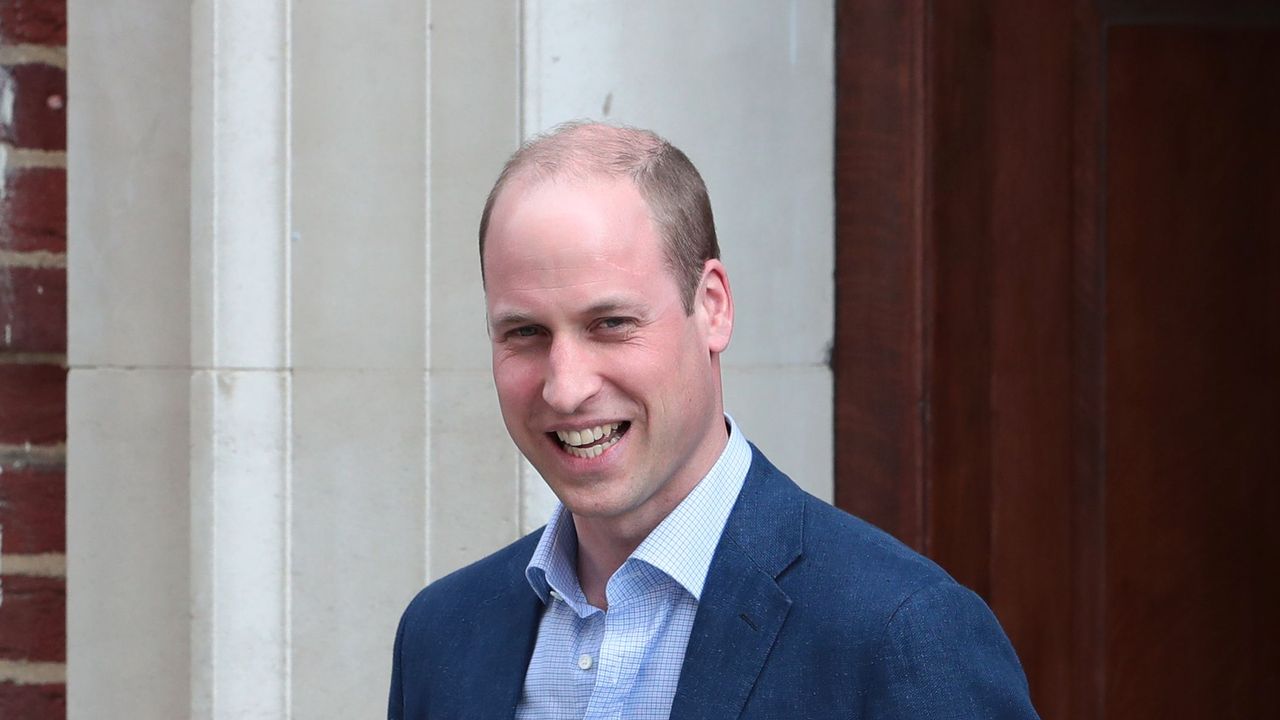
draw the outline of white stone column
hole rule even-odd
[[[519,6],[502,0],[470,3],[214,0],[175,4],[157,0],[71,0],[71,304],[69,446],[69,715],[73,718],[376,717],[385,705],[395,624],[404,605],[426,582],[518,537],[519,456],[505,436],[492,391],[474,235],[485,192],[519,137]]]
[[[192,3],[191,104],[191,213],[190,538],[192,718],[288,718],[291,703],[292,501],[291,251],[290,134],[290,4],[239,0],[198,0]]]

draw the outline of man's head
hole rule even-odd
[[[505,172],[486,209],[482,248],[494,377],[505,424],[516,443],[580,523],[598,521],[643,536],[689,492],[716,461],[727,437],[722,414],[719,356],[730,340],[733,316],[732,298],[723,264],[712,256],[697,263],[696,274],[673,269],[667,238],[656,218],[660,216],[631,173],[592,172],[573,163],[593,163],[622,147],[633,157],[637,145],[652,152],[680,153],[648,133],[597,126],[575,126],[545,141],[558,145],[555,153],[535,143],[520,151],[538,159],[539,171]]]
[[[494,204],[507,185],[517,180],[538,183],[553,179],[626,178],[633,182],[648,205],[651,216],[665,243],[666,260],[679,283],[686,312],[691,311],[692,296],[700,278],[704,261],[720,257],[711,206],[703,179],[685,154],[662,138],[647,130],[590,123],[574,122],[561,125],[525,144],[508,161],[489,195],[482,214],[479,231],[480,260],[483,278],[486,236]]]

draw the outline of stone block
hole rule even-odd
[[[374,717],[385,711],[387,674],[395,629],[401,612],[426,579],[427,489],[424,378],[422,371],[377,371],[303,370],[294,372],[293,392],[292,575],[292,680],[295,689],[293,711],[297,717]]]
[[[190,516],[188,372],[180,370],[117,370],[73,369],[67,378],[70,426],[67,454],[67,633],[72,640],[68,647],[69,717],[150,719],[191,717],[191,662]]]

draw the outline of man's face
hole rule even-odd
[[[592,518],[651,527],[671,510],[708,471],[722,449],[725,436],[720,397],[718,354],[727,345],[732,323],[732,303],[721,263],[709,260],[690,315],[685,314],[679,290],[642,196],[629,180],[596,179],[579,182],[551,180],[532,185],[516,182],[505,189],[492,210],[485,249],[486,300],[491,334],[493,371],[504,421],[513,440],[576,518]]]

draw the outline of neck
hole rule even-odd
[[[672,479],[644,504],[621,516],[607,517],[572,516],[578,541],[576,568],[580,587],[590,603],[597,608],[607,609],[607,582],[640,544],[685,498],[710,470],[723,451],[728,441],[727,424],[719,422],[708,446],[714,452],[709,452],[702,462],[692,463],[695,470],[682,480]]]
[[[607,611],[608,603],[606,589],[609,580],[647,535],[632,539],[623,540],[607,532],[602,533],[601,523],[585,518],[580,519],[575,516],[574,521],[578,537],[576,569],[580,587],[590,604]]]

